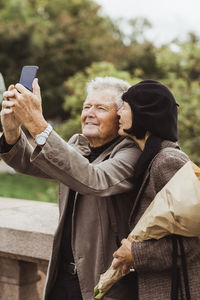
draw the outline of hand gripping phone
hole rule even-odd
[[[38,66],[24,66],[22,69],[19,83],[21,84],[32,92],[32,85],[33,81],[37,74],[37,72],[39,68]]]

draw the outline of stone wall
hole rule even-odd
[[[0,300],[41,300],[47,267],[51,252],[53,237],[58,221],[58,208],[56,204],[34,201],[30,201],[6,198],[0,198]]]

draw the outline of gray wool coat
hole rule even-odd
[[[171,283],[172,251],[172,241],[168,238],[163,238],[159,240],[150,240],[142,242],[132,243],[132,253],[134,260],[134,266],[138,274],[139,296],[139,300],[166,300],[170,299]],[[135,201],[135,205],[132,211],[130,221],[130,226],[133,228],[144,212],[156,195],[174,175],[189,159],[181,150],[176,149],[176,144],[165,140],[162,145],[162,149],[152,161],[150,164],[145,176],[140,190]],[[184,237],[183,240],[187,261],[190,288],[191,296],[191,300],[200,300],[200,238],[190,238]],[[139,205],[136,212],[136,202]],[[181,188],[181,186],[177,186],[177,188]]]
[[[93,163],[89,163],[87,158],[83,155],[88,155],[90,152],[86,138],[81,135],[74,136],[68,144],[53,131],[52,132],[43,148],[37,147],[34,150],[23,133],[18,141],[9,152],[1,154],[1,158],[8,164],[20,172],[30,175],[55,179],[60,182],[59,195],[59,207],[60,215],[58,227],[54,237],[52,252],[48,270],[45,291],[43,299],[48,300],[57,274],[60,255],[60,246],[63,227],[67,208],[69,189],[70,188],[76,191],[75,205],[72,220],[72,239],[71,243],[78,274],[82,295],[84,300],[93,300],[93,290],[99,279],[99,275],[107,270],[111,263],[113,253],[117,248],[115,236],[111,223],[108,205],[112,199],[117,222],[119,239],[126,237],[129,232],[128,221],[132,205],[132,191],[133,185],[131,179],[134,173],[134,166],[141,152],[132,140],[120,137],[117,141],[104,151]],[[111,289],[103,300],[126,300],[130,299],[128,293],[126,280],[122,280]],[[0,142],[0,152],[3,152],[3,147]]]

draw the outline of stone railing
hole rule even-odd
[[[41,300],[48,262],[50,257],[53,237],[58,221],[58,209],[57,204],[48,203],[36,201],[30,201],[6,198],[0,198],[0,300]]]

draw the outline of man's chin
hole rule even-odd
[[[99,135],[100,134],[96,132],[91,130],[82,130],[83,135],[87,137],[88,138],[97,138]]]

